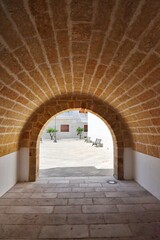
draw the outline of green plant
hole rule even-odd
[[[82,134],[82,132],[85,130],[83,128],[79,127],[75,130],[77,131],[77,136],[78,134],[81,140]]]
[[[54,140],[56,143],[56,133],[58,131],[54,128],[49,128],[45,131],[50,134],[51,139],[52,141],[54,136]]]

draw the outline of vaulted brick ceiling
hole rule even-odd
[[[0,141],[2,147],[1,155],[6,154],[5,150],[8,145],[11,152],[16,149],[20,132],[32,113],[48,100],[67,94],[84,94],[95,97],[112,106],[115,111],[122,116],[131,131],[137,150],[156,156],[160,155],[159,143],[160,125],[160,6],[160,0],[0,0],[0,29],[1,33],[0,56],[1,63],[0,70],[0,130],[1,134]]]

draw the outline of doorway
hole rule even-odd
[[[80,112],[78,109],[73,111],[66,111],[57,115],[49,120],[41,132],[40,152],[39,157],[40,161],[39,165],[40,170],[39,175],[41,177],[59,177],[92,176],[102,176],[113,175],[113,141],[112,136],[108,127],[99,117],[92,113],[88,112]],[[81,128],[82,132],[81,136],[77,135],[77,128]],[[94,145],[96,139],[101,139],[101,144],[97,145]],[[56,136],[56,141],[52,138]],[[52,133],[48,132],[52,129]],[[65,125],[68,128],[64,128]]]

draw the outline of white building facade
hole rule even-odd
[[[50,136],[48,132],[47,134],[47,129],[49,128],[53,128],[57,129],[56,137],[58,141],[59,138],[60,139],[79,138],[79,134],[77,137],[77,133],[76,129],[79,127],[83,128],[84,130],[82,133],[82,138],[86,137],[87,136],[88,126],[88,113],[81,113],[78,111],[68,111],[61,113],[52,119],[45,127],[42,134],[42,139],[50,139]]]
[[[98,117],[96,115],[89,112],[88,113],[88,137],[91,137],[91,140],[94,141],[96,140],[96,138],[102,139],[103,146],[109,150],[113,151],[113,141],[112,136],[109,129],[105,123]]]

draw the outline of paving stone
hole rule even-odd
[[[5,213],[7,208],[6,206],[0,206],[0,213]]]
[[[136,181],[125,180],[121,180],[123,181],[119,181],[119,186],[139,186],[138,183],[134,182]]]
[[[33,193],[8,193],[10,192],[7,193],[1,197],[4,198],[17,198],[15,199],[20,198],[27,198],[31,197],[31,194]]]
[[[11,192],[15,193],[14,192],[16,193],[19,192],[23,192],[24,190],[24,188],[13,188],[8,191],[9,192],[13,193]]]
[[[90,193],[85,193],[85,197],[87,198],[87,197],[91,198],[95,197],[93,198],[101,198],[105,197],[105,193],[101,192],[88,192]]]
[[[58,198],[83,198],[84,197],[84,193],[58,193]]]
[[[155,236],[156,238],[160,236],[160,223],[153,222],[155,223],[130,223],[129,226],[135,237],[136,236],[149,236],[153,238],[153,240]]]
[[[57,197],[57,193],[33,193],[31,196],[31,198],[56,198]]]
[[[73,180],[69,180],[70,185],[71,184],[75,183],[82,184],[80,183],[85,183],[86,180],[79,179],[75,179]]]
[[[117,223],[121,224],[122,223],[137,222],[137,217],[136,215],[131,213],[132,214],[120,213],[106,213],[108,214],[104,214],[105,223],[109,224],[112,223]]]
[[[71,192],[71,188],[47,188],[42,191],[47,192],[53,193],[56,192],[54,193],[63,192]]]
[[[16,188],[8,192],[15,192],[30,193],[37,192],[41,193],[45,190],[43,189],[45,188],[39,187],[34,186],[30,187],[29,186],[25,188],[17,188],[16,190]]]
[[[44,192],[44,188],[37,188],[33,187],[35,188],[27,188],[22,191],[24,193],[43,193]]]
[[[45,188],[45,187],[41,185],[42,186],[38,186],[34,185],[35,186],[28,186],[24,188],[23,192],[27,191],[30,192],[28,191],[32,192],[33,191],[34,192],[35,191],[39,192],[38,191],[40,192],[44,190]],[[47,188],[47,185],[46,186]]]
[[[126,194],[127,194],[131,197],[142,197],[151,196],[151,194],[149,192],[145,191],[129,191],[131,192],[126,192]]]
[[[4,206],[13,205],[13,204],[15,201],[15,199],[8,199],[0,198],[0,206]]]
[[[117,205],[117,207],[120,213],[121,212],[141,212],[145,211],[145,210],[142,205],[138,204],[132,204],[128,205]]]
[[[92,237],[98,237],[96,238],[103,237],[124,237],[133,236],[127,224],[110,224],[104,225],[106,224],[102,225],[103,224],[99,225],[90,225],[89,229],[90,229],[91,238]]]
[[[0,228],[0,237],[5,239],[8,238],[20,238],[18,237],[32,239],[38,238],[39,233],[41,228],[40,226],[34,226],[33,228],[33,225],[1,225]]]
[[[68,204],[69,205],[83,205],[86,204],[84,205],[93,204],[92,201],[92,199],[90,198],[81,198],[77,199],[69,199]]]
[[[68,214],[67,216],[67,220],[68,224],[89,224],[100,223],[104,223],[104,218],[103,214]]]
[[[0,205],[6,206],[10,205],[17,206],[32,206],[36,205],[41,206],[45,206],[62,205],[67,205],[68,201],[67,199],[60,199],[44,198],[40,198],[38,199],[34,198],[30,199],[32,198],[26,199],[2,199],[1,197],[0,201]]]
[[[82,208],[82,212],[85,213],[99,213],[112,212],[116,212],[118,211],[115,205],[83,205]]]
[[[99,183],[84,183],[82,184],[81,182],[80,187],[85,188],[92,188],[97,187],[101,187],[103,186]]]
[[[112,179],[113,181],[114,177],[110,176],[88,176],[88,180],[94,180],[98,182],[101,182],[101,180],[109,181],[107,180]]]
[[[99,179],[99,181],[97,177],[96,179],[91,179],[87,180],[86,179],[84,183],[90,184],[91,183],[101,183],[102,184],[107,182],[107,180],[105,179]]]
[[[82,188],[72,188],[72,192],[85,192],[83,193],[88,192],[92,192],[96,189],[92,188],[84,188],[80,187]]]
[[[79,176],[77,177],[65,177],[66,180],[88,180],[88,177],[83,176],[85,177],[82,176]]]
[[[81,210],[81,206],[55,206],[54,213],[81,213],[82,211]]]
[[[107,197],[113,197],[111,198],[115,197],[118,198],[118,197],[122,198],[126,197],[130,197],[129,193],[123,192],[106,192],[105,195]]]
[[[33,186],[36,184],[32,182],[18,182],[17,184],[12,187],[15,188],[24,188],[30,186],[28,187]],[[37,182],[37,184],[38,184],[38,183]]]
[[[51,181],[50,179],[48,183],[50,184],[51,183],[55,183],[53,184],[58,183],[58,184],[61,183],[65,183],[63,184],[68,183],[69,183],[69,180],[65,180],[61,179],[63,180],[53,179]]]
[[[48,183],[38,182],[33,182],[31,183],[30,181],[30,184],[25,186],[25,188],[33,188],[38,187],[36,188],[44,187],[48,185]]]
[[[126,198],[122,198],[122,201],[125,203],[159,203],[159,200],[156,198],[152,196],[147,196],[143,197],[134,197],[130,198],[132,197]]]
[[[49,181],[53,180],[53,177],[49,177],[45,178],[40,177],[39,180],[39,181],[43,180],[42,181],[44,180],[49,182]],[[61,177],[63,176],[59,177],[56,177],[55,175],[54,180],[61,180],[59,181],[63,180],[67,180],[66,177]]]
[[[45,214],[41,213],[35,214],[31,213],[23,214],[17,213],[19,214],[15,214],[11,213],[13,214],[0,214],[0,224],[14,224],[12,225],[19,224],[38,224],[42,225],[47,224],[65,224],[67,219],[66,214]]]
[[[145,191],[143,187],[142,189],[142,187],[138,185],[139,186],[119,186],[115,189],[117,189],[117,191],[127,192],[131,192],[134,191],[132,192],[136,191],[134,192],[141,191]]]
[[[145,222],[143,223],[150,222],[159,222],[160,220],[160,216],[159,212],[143,212],[143,215],[142,212],[134,213],[110,213],[104,214],[105,223],[138,223]]]
[[[65,183],[67,184],[61,183],[56,183],[58,184],[53,184],[52,187],[63,188],[76,188],[80,187],[80,184],[78,183]],[[49,183],[49,185],[50,185],[50,184]]]
[[[73,239],[80,238],[84,238],[89,236],[88,230],[88,226],[84,225],[68,225],[60,226],[56,225],[58,226],[43,226],[39,236],[39,238],[47,238],[47,237],[55,239],[64,238],[68,238],[66,239],[73,238]]]
[[[9,213],[52,213],[54,208],[55,207],[47,206],[8,206],[7,208],[6,206],[6,211],[4,212]]]
[[[160,204],[145,204],[141,205],[143,206],[145,210],[150,211],[160,211]]]
[[[112,192],[117,191],[116,188],[106,187],[102,187],[100,188],[95,188],[95,191],[100,192],[108,192],[106,191],[110,192],[114,191]]]
[[[93,198],[93,204],[103,204],[101,205],[106,204],[123,204],[123,202],[121,198],[112,198],[108,197],[110,198]]]
[[[50,179],[50,177],[45,177],[47,178],[37,178],[37,180],[35,181],[42,183],[48,183]],[[62,176],[61,178],[63,178]],[[55,176],[55,178],[56,178],[56,177]],[[59,178],[59,177],[58,176],[58,178]]]
[[[44,189],[49,188],[55,188],[53,187],[58,188],[66,188],[79,187],[79,183],[50,183],[48,184],[43,187]]]
[[[119,185],[118,181],[117,184],[110,184],[106,182],[105,183],[101,183],[102,185],[102,187],[110,188],[113,189],[111,188],[116,189],[116,187],[120,186]],[[116,181],[117,181],[117,180],[116,179]]]

